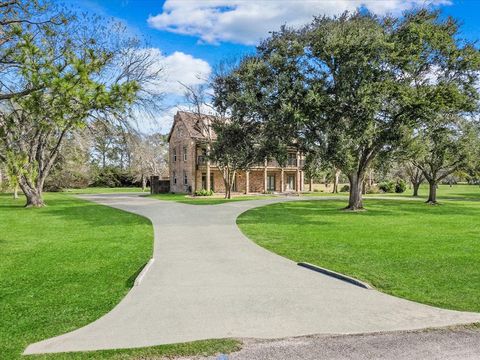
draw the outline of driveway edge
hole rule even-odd
[[[346,275],[337,272],[308,263],[304,262],[300,262],[296,264],[314,271],[319,272],[328,276],[330,276],[343,281],[348,282],[354,285],[370,290],[374,289],[372,286],[367,283]]]

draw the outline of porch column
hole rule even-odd
[[[281,170],[280,187],[280,192],[284,192],[285,191],[284,180],[284,169],[282,166]]]
[[[268,164],[266,159],[265,158],[264,167],[264,193],[268,192],[267,191],[267,186],[268,188],[267,181],[267,166]]]
[[[296,153],[296,192],[299,192],[300,190],[300,167],[299,169],[300,161],[300,154],[298,150]]]
[[[304,191],[304,172],[302,169],[300,172],[300,191]]]
[[[249,173],[251,172],[247,170],[245,176],[246,174],[245,181],[245,194],[248,194],[249,192]]]
[[[207,157],[206,168],[206,189],[208,192],[211,188],[210,179],[210,161]],[[209,145],[207,145],[207,156],[209,155],[209,151],[210,149]]]

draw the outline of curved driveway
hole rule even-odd
[[[84,198],[148,217],[153,222],[155,233],[154,260],[142,279],[113,310],[93,323],[69,333],[30,345],[25,354],[140,347],[213,338],[237,337],[264,338],[276,338],[311,334],[358,333],[427,328],[480,321],[480,314],[443,310],[401,299],[373,290],[367,290],[298,266],[293,262],[263,249],[246,238],[236,226],[236,217],[247,209],[286,199],[278,199],[232,202],[227,204],[195,206],[125,194],[121,195],[91,195]]]

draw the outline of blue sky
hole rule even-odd
[[[140,34],[145,37],[164,65],[167,73],[165,111],[158,115],[158,124],[153,129],[142,126],[147,131],[159,130],[167,132],[177,107],[185,106],[179,81],[193,85],[201,83],[215,65],[221,60],[235,58],[254,51],[254,45],[262,38],[268,36],[268,31],[278,29],[283,23],[294,26],[306,23],[315,15],[332,15],[341,13],[346,10],[354,10],[359,7],[381,14],[391,13],[398,14],[405,10],[426,4],[442,10],[442,14],[453,16],[461,21],[463,36],[473,41],[480,37],[480,0],[344,0],[340,2],[333,0],[279,0],[215,0],[203,1],[180,0],[65,0],[66,3],[80,10],[91,12],[107,17],[113,17],[123,21],[133,33]]]

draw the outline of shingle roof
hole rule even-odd
[[[168,141],[169,141],[174,128],[179,121],[183,123],[187,131],[191,138],[200,139],[205,139],[206,137],[202,132],[202,125],[198,123],[201,121],[210,120],[211,123],[216,117],[212,115],[200,114],[200,115],[195,113],[183,111],[178,111],[174,117],[174,121],[172,127],[168,136]],[[215,134],[212,128],[212,138],[215,138]]]

